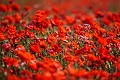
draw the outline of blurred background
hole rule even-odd
[[[10,1],[12,1],[10,2],[14,1],[20,4],[21,6],[22,7],[26,5],[32,6],[30,7],[34,10],[39,9],[45,9],[49,10],[53,8],[57,9],[57,8],[63,11],[77,10],[78,11],[84,10],[88,11],[90,9],[94,10],[95,9],[107,10],[115,12],[116,11],[120,11],[120,0],[4,0],[0,0],[0,4],[6,4]]]

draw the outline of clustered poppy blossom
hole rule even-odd
[[[41,10],[36,10],[35,14],[30,14],[33,8],[31,6],[27,5],[21,7],[18,3],[14,1],[10,1],[9,3],[5,4],[0,4],[0,80],[57,80],[120,80],[120,12],[118,11],[113,12],[108,9],[113,4],[114,0],[109,0],[109,2],[106,0],[102,1],[102,0],[60,0],[51,0],[51,3],[49,0],[45,0],[40,4],[42,5]],[[49,1],[49,5],[46,5],[48,2]]]

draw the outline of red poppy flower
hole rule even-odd
[[[79,61],[78,57],[70,55],[71,54],[67,54],[63,56],[64,59],[69,62],[75,62]]]
[[[19,57],[22,61],[29,61],[36,60],[35,56],[34,55],[27,52],[24,53],[24,52],[17,50],[15,50],[15,51]]]
[[[47,48],[47,44],[46,44],[45,40],[40,40],[40,47],[46,49]]]
[[[102,46],[99,50],[99,54],[103,55],[101,54],[105,55],[108,55],[109,53],[107,49],[103,47]]]
[[[108,44],[108,42],[106,38],[98,37],[98,43],[104,45],[102,46],[107,46]]]
[[[12,4],[8,4],[7,7],[8,12],[12,12],[13,8],[12,10]]]
[[[102,18],[104,17],[104,13],[100,11],[96,11],[95,14],[96,12],[96,17],[99,18],[99,17]]]
[[[79,47],[79,46],[77,42],[76,41],[72,41],[71,44],[75,50],[76,49]]]
[[[31,44],[30,47],[30,51],[36,53],[40,53],[41,50],[40,49],[39,45],[33,44]]]
[[[53,11],[56,13],[60,12],[59,11],[58,7],[57,6],[53,6],[52,8],[52,12]]]
[[[3,45],[2,43],[2,47],[6,52],[9,51],[11,49],[11,45],[8,43],[4,43]]]
[[[58,44],[52,44],[51,49],[52,47],[52,50],[56,52],[60,52],[62,50]]]
[[[55,15],[53,19],[50,20],[53,27],[54,26],[59,26],[63,23],[62,22],[59,17]]]
[[[37,70],[38,69],[37,66],[36,62],[31,62],[28,64],[29,65],[27,66],[33,70]]]
[[[22,61],[29,61],[27,62],[34,60],[32,61],[36,60],[35,56],[34,55],[27,52],[26,51],[24,47],[25,46],[20,46],[22,45],[18,46],[17,47],[15,50],[15,52]]]
[[[20,11],[20,5],[16,3],[13,3],[12,5],[12,9],[16,11]]]
[[[102,20],[103,23],[107,25],[110,25],[110,20],[108,18],[104,17]]]
[[[39,23],[45,20],[47,16],[46,15],[45,11],[38,10],[35,14],[34,20]]]
[[[27,38],[34,39],[35,37],[34,33],[28,30],[25,30],[25,35]]]
[[[66,29],[67,32],[71,32],[71,30],[70,26],[67,26]]]
[[[6,40],[5,39],[5,37],[3,33],[1,31],[0,34],[0,41]]]
[[[120,77],[120,72],[116,72],[112,75],[117,78],[118,77]]]
[[[74,76],[80,77],[84,77],[86,74],[87,76],[87,74],[86,70],[82,69],[84,70],[78,70],[73,68],[69,68],[69,73]]]
[[[99,72],[99,76],[98,74],[99,78],[106,78],[104,77],[109,78],[109,75],[111,75],[107,72],[102,70],[100,71]]]
[[[31,72],[27,70],[22,70],[21,73],[23,76],[30,77],[31,79],[32,75],[32,72]]]
[[[0,4],[0,12],[6,12],[7,10],[7,8],[4,4]]]
[[[20,80],[20,78],[19,78],[15,75],[13,74],[9,74],[11,75],[7,75],[7,80]]]
[[[37,74],[39,73],[35,74],[34,78],[36,79],[34,80],[41,80],[39,79],[44,80],[48,80],[44,78],[46,77],[41,74]]]
[[[68,24],[72,24],[76,21],[70,16],[66,16],[66,20]]]
[[[17,34],[16,33],[16,27],[15,26],[11,26],[11,25],[7,27],[8,32],[7,30],[8,36],[13,37],[11,35]]]
[[[56,36],[52,35],[48,35],[47,40],[48,43],[50,44],[57,43],[57,36],[55,35]]]
[[[5,57],[3,60],[9,67],[14,66],[18,67],[19,65],[19,61],[16,59],[8,57]]]
[[[17,13],[13,15],[14,19],[14,20],[16,23],[20,22],[21,18],[21,15]]]
[[[30,11],[31,7],[27,5],[24,7],[25,12],[26,11]]]
[[[97,57],[92,54],[88,54],[87,58],[89,62],[90,61],[97,61]]]
[[[5,20],[9,20],[8,21],[9,24],[13,24],[14,22],[14,18],[12,16],[8,15],[6,17],[5,15]]]

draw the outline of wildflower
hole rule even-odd
[[[115,72],[113,75],[113,77],[117,77],[115,78],[120,77],[120,72]]]
[[[66,20],[68,24],[72,24],[76,21],[70,16],[66,16]]]
[[[27,70],[22,70],[21,73],[23,76],[21,77],[25,76],[26,77],[30,77],[31,79],[32,75],[32,72],[31,72]]]
[[[32,54],[31,54],[25,50],[24,46],[21,45],[17,46],[17,47],[14,52],[16,53],[21,60],[27,62],[36,60],[35,56]]]
[[[57,6],[53,6],[52,8],[52,12],[53,11],[56,13],[60,12],[59,11],[58,7]]]
[[[13,15],[14,19],[14,20],[16,23],[20,22],[21,18],[21,15],[17,13]]]
[[[7,80],[20,80],[17,76],[13,74],[9,74],[8,76],[7,74]]]
[[[57,35],[48,35],[47,40],[47,42],[50,43],[48,44],[57,43]]]
[[[35,14],[35,16],[34,20],[39,23],[45,20],[47,16],[46,15],[45,11],[38,10]]]
[[[53,27],[54,26],[59,26],[63,23],[62,22],[59,17],[55,15],[53,19],[50,20]]]
[[[26,11],[30,11],[31,7],[26,5],[25,7],[24,5],[24,10]]]
[[[69,62],[75,62],[79,61],[77,57],[75,56],[69,55],[71,54],[67,54],[63,56],[64,59]]]
[[[88,54],[88,60],[91,61],[96,61],[97,59],[97,57],[92,54]]]
[[[2,48],[7,52],[11,49],[11,45],[8,43],[4,43],[3,45],[2,43]]]
[[[13,37],[11,35],[17,34],[16,33],[16,27],[11,25],[10,24],[7,28],[8,32],[7,30],[8,36]]]
[[[99,37],[98,39],[98,43],[102,44],[103,46],[107,46],[108,44],[108,42],[106,38]]]
[[[13,24],[14,23],[14,19],[11,15],[7,15],[7,17],[6,15],[4,20],[7,20],[8,22],[8,24]]]
[[[67,26],[66,29],[67,32],[71,32],[70,26]]]
[[[40,49],[39,45],[33,44],[31,44],[30,47],[30,51],[36,53],[40,53]]]
[[[104,13],[100,11],[96,11],[96,17],[97,17],[100,18],[98,17],[103,18],[104,17]]]
[[[16,11],[20,11],[20,5],[16,3],[13,3],[12,5],[12,9]]]
[[[36,62],[31,62],[28,64],[29,65],[27,66],[33,70],[37,70],[38,69],[37,66]]]
[[[5,37],[3,33],[1,31],[0,34],[0,41],[6,40],[5,39]]]
[[[42,40],[41,38],[40,43],[40,47],[46,49],[47,48],[47,44],[46,44],[45,40]]]
[[[7,9],[6,5],[2,4],[0,4],[0,12],[6,12],[7,10]]]
[[[18,67],[19,65],[19,61],[16,59],[8,57],[4,57],[6,58],[3,58],[3,60],[9,67],[14,66]]]
[[[27,38],[34,39],[35,37],[34,33],[28,30],[25,30],[25,37]]]
[[[12,12],[13,8],[12,10],[12,5],[10,4],[7,5],[7,10],[8,12]]]
[[[48,80],[44,78],[46,77],[41,74],[37,74],[39,73],[35,74],[34,79],[37,80],[41,80],[39,79],[44,80]]]

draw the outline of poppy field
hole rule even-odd
[[[0,80],[120,80],[120,5],[120,0],[31,0],[19,2],[23,0],[0,0]]]

